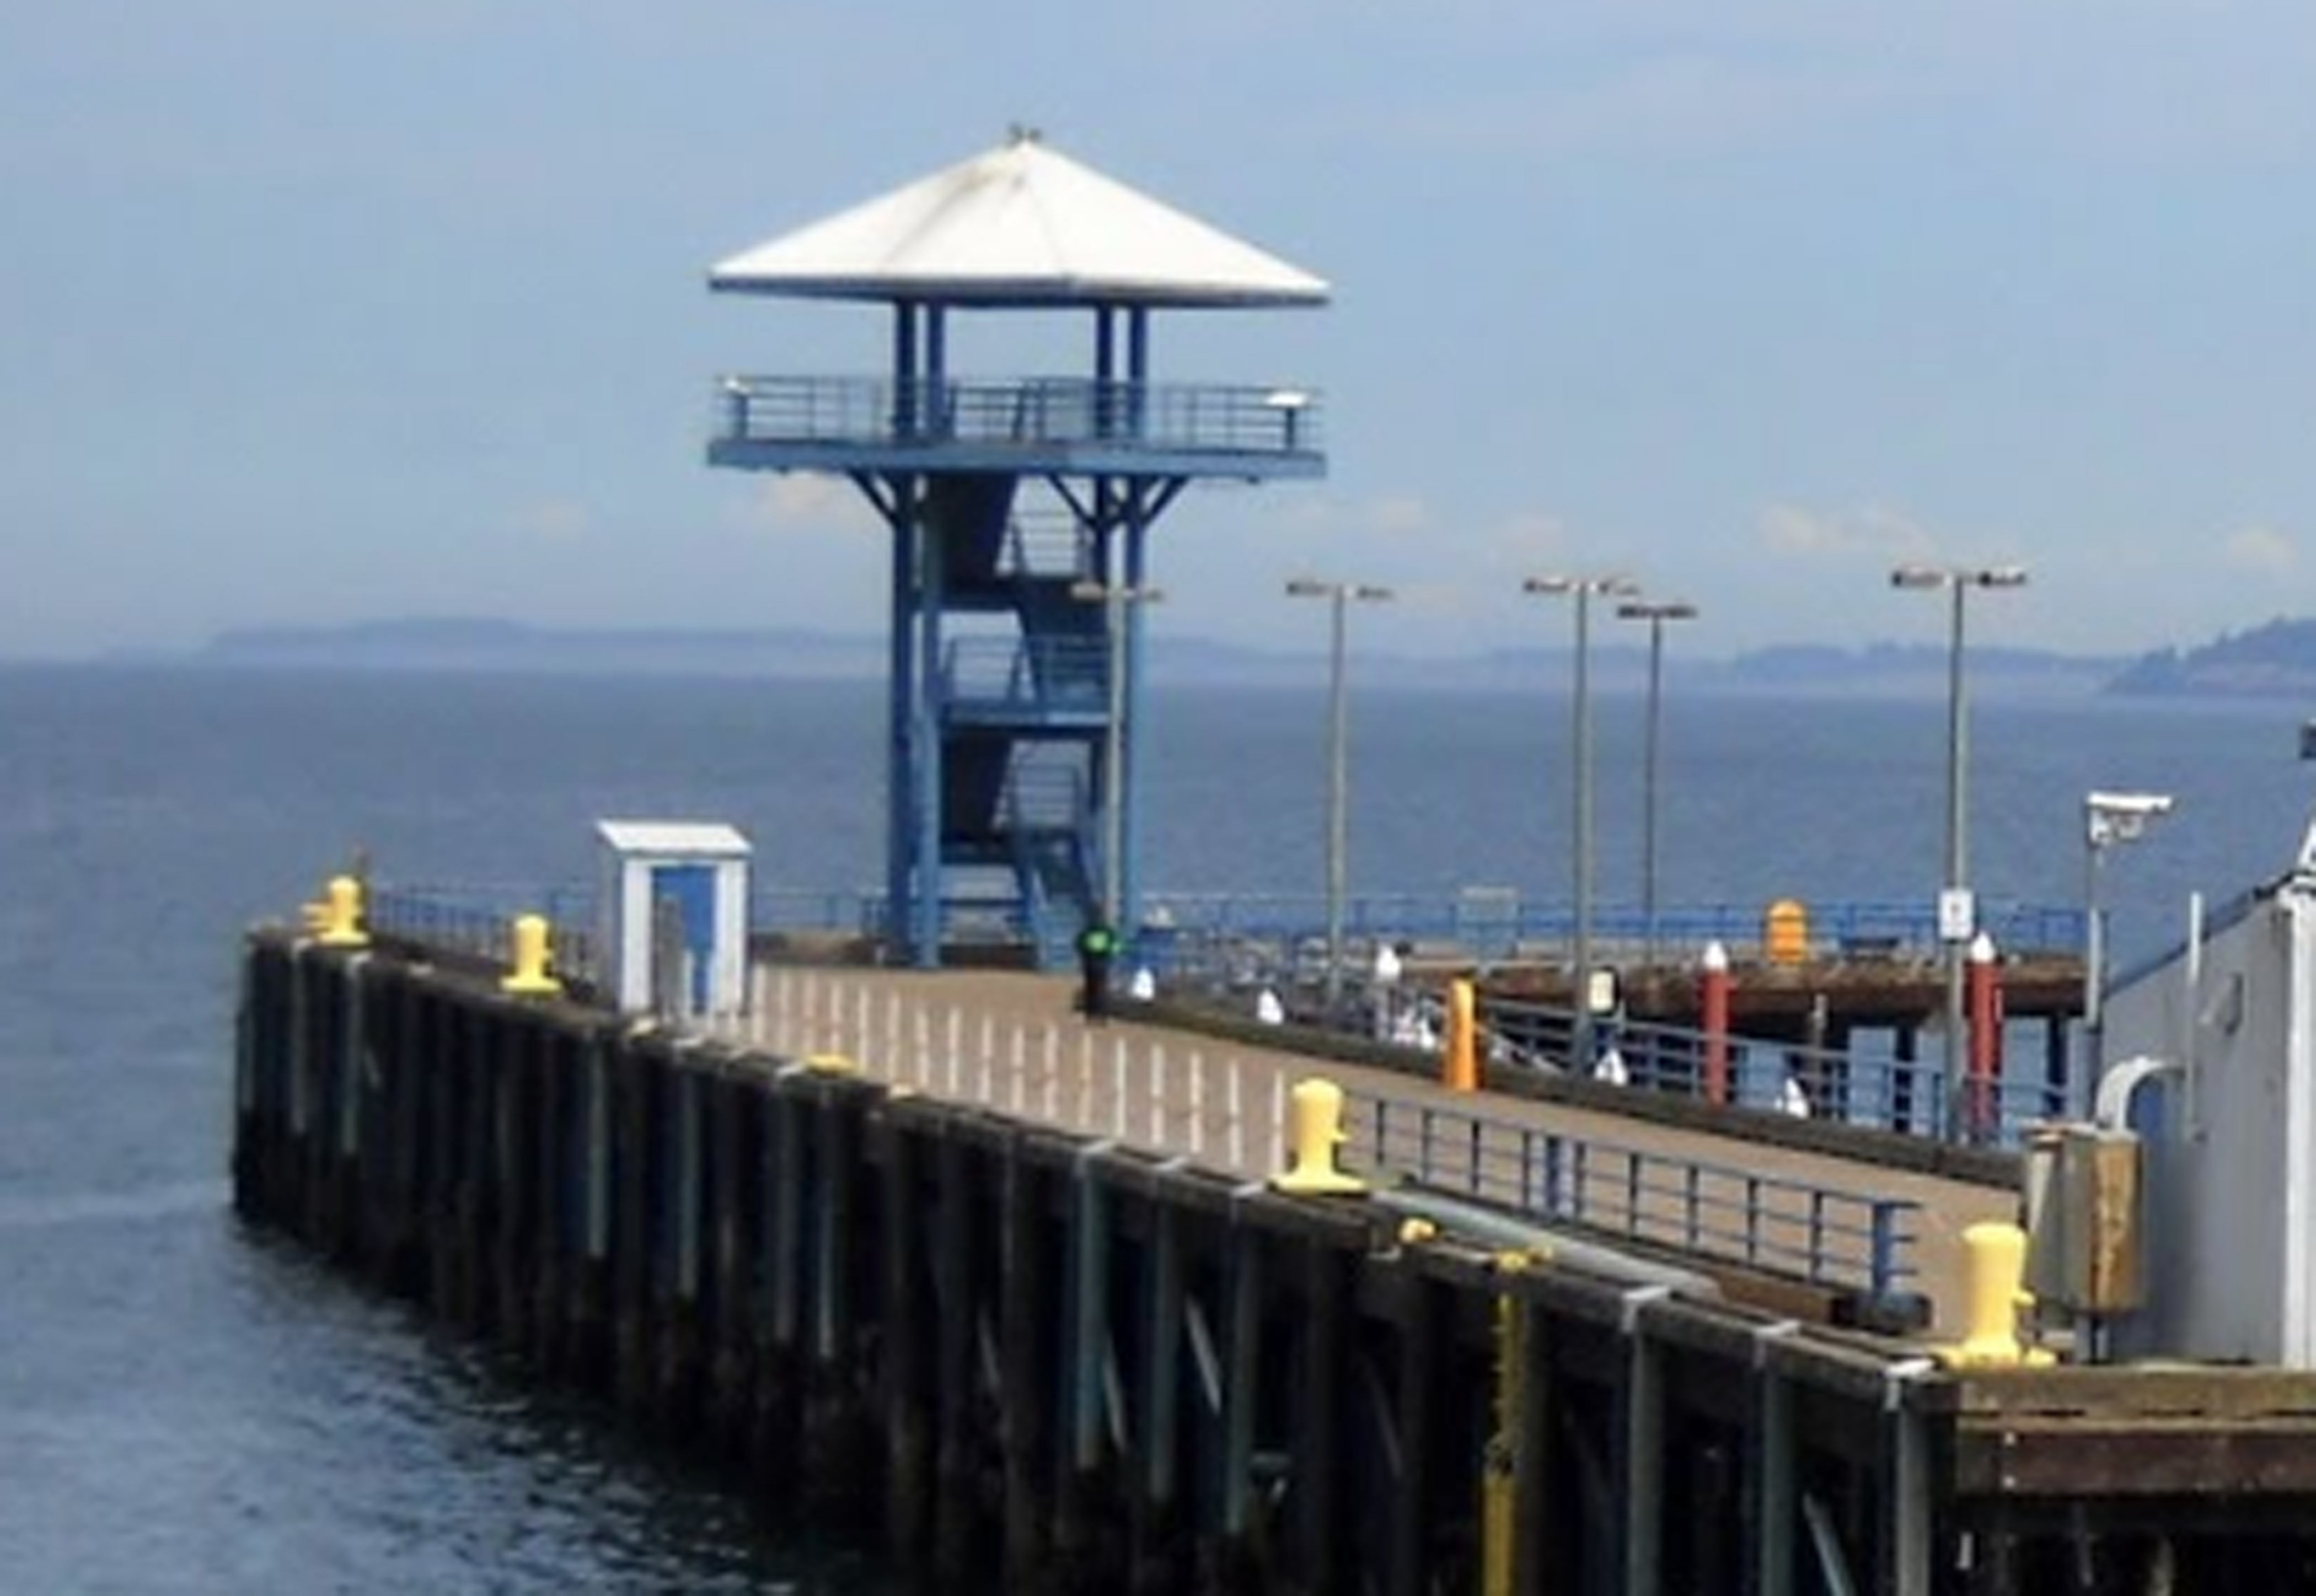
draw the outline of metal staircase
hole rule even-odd
[[[1066,962],[1078,932],[1100,912],[1096,752],[1107,731],[1112,659],[1103,608],[1075,595],[1089,577],[1091,540],[1064,510],[1044,516],[1020,509],[1013,478],[934,478],[944,599],[961,631],[946,641],[940,696],[944,938],[955,942],[1002,934],[1027,944],[1040,965]]]

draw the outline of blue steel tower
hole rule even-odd
[[[709,278],[717,291],[878,303],[890,307],[891,364],[885,377],[733,376],[722,380],[709,461],[718,466],[842,474],[871,502],[891,533],[886,886],[890,951],[919,967],[938,966],[946,949],[980,941],[1026,944],[1042,963],[1061,962],[1080,928],[1099,916],[1127,932],[1140,924],[1133,777],[1150,530],[1187,484],[1204,478],[1252,481],[1323,474],[1315,395],[1299,387],[1154,382],[1151,327],[1155,311],[1323,305],[1325,282],[1065,157],[1022,131],[1001,147],[720,262]],[[1083,319],[1091,331],[1090,368],[1077,374],[993,377],[952,371],[949,336],[966,313],[1037,312]]]

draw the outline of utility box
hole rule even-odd
[[[745,1012],[747,993],[747,915],[751,845],[729,825],[683,821],[599,820],[601,867],[598,935],[607,962],[607,983],[621,1013],[655,1013],[668,1018],[729,1018]]]
[[[2140,1219],[2140,1142],[2135,1133],[2070,1123],[2035,1133],[2026,1149],[2027,1288],[2040,1304],[2078,1314],[2108,1316],[2135,1310],[2142,1305],[2142,1226]]]

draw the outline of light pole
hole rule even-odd
[[[2170,811],[2174,800],[2167,794],[2094,791],[2086,794],[2083,810],[2085,827],[2085,948],[2084,958],[2082,1082],[2076,1091],[2081,1101],[2089,1101],[2085,1094],[2095,1091],[2101,1061],[2101,1041],[2107,959],[2107,939],[2098,885],[2104,857],[2110,847],[2141,838],[2151,821]]]
[[[1643,788],[1643,908],[1646,963],[1652,970],[1656,954],[1658,927],[1659,809],[1661,732],[1661,686],[1664,629],[1667,623],[1697,618],[1697,607],[1682,601],[1634,600],[1618,605],[1618,618],[1647,622],[1650,634]]]
[[[1348,764],[1347,611],[1350,602],[1381,602],[1393,597],[1390,590],[1381,586],[1304,578],[1289,581],[1285,590],[1288,597],[1327,599],[1331,606],[1329,789],[1326,852],[1326,948],[1323,992],[1326,1010],[1332,1020],[1341,997],[1347,868]]]
[[[2024,586],[2028,576],[2023,566],[1931,566],[1911,564],[1893,569],[1889,579],[1894,588],[1917,590],[1946,590],[1951,595],[1949,655],[1946,886],[1939,901],[1939,933],[1946,948],[1946,1083],[1949,1136],[1958,1133],[1964,1122],[1961,1086],[1965,1064],[1965,952],[1976,927],[1974,902],[1968,883],[1966,775],[1968,756],[1966,680],[1964,671],[1966,598],[1973,589],[2011,589]]]
[[[1625,598],[1637,594],[1637,585],[1621,575],[1551,575],[1527,579],[1522,590],[1534,595],[1570,596],[1573,600],[1574,633],[1571,740],[1573,790],[1572,879],[1573,906],[1572,1068],[1588,1072],[1591,1064],[1591,927],[1593,858],[1590,705],[1589,686],[1589,614],[1592,597]]]
[[[1126,637],[1128,610],[1134,605],[1157,602],[1165,596],[1161,589],[1083,579],[1072,584],[1069,593],[1075,600],[1104,606],[1106,706],[1102,783],[1104,836],[1100,908],[1102,922],[1116,934],[1123,934],[1119,922],[1126,907],[1122,902],[1125,799],[1125,726],[1128,703]]]

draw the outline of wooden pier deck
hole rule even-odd
[[[1856,1156],[1795,1147],[1744,1131],[1752,1116],[1720,1115],[1722,1130],[1664,1122],[1637,1094],[1630,1114],[1509,1093],[1460,1094],[1403,1070],[1311,1056],[1284,1030],[1274,1046],[1138,1020],[1129,1002],[1110,1021],[1091,1024],[1075,1010],[1076,983],[1058,976],[1011,971],[896,971],[855,966],[757,966],[755,1012],[726,1037],[787,1057],[838,1054],[859,1063],[873,1078],[899,1079],[920,1090],[1260,1180],[1281,1169],[1280,1112],[1292,1082],[1321,1075],[1358,1098],[1465,1113],[1694,1165],[1741,1169],[1761,1177],[1917,1205],[1910,1240],[1911,1289],[1929,1300],[1931,1334],[1951,1334],[1964,1305],[1962,1231],[1973,1223],[2017,1218],[2016,1188],[1892,1166],[1872,1154],[1887,1138],[1857,1137]],[[1235,1080],[1239,1108],[1235,1139],[1228,1089],[1218,1084]],[[1615,1090],[1585,1091],[1592,1103],[1613,1104]]]

